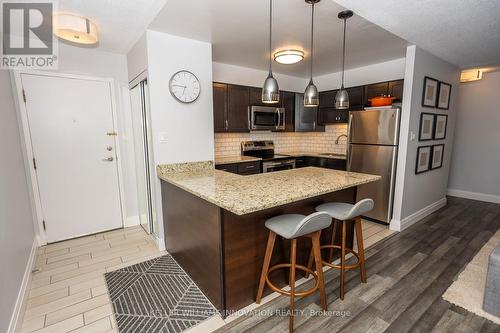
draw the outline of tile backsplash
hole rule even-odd
[[[275,147],[275,151],[279,153],[294,152],[306,152],[335,153],[346,154],[347,141],[346,137],[340,138],[338,146],[335,142],[338,136],[347,134],[347,124],[334,124],[332,125],[327,125],[324,132],[269,132],[237,133],[215,133],[215,155],[219,157],[240,155],[241,151],[241,142],[255,140],[270,140],[274,141]]]

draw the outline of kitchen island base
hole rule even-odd
[[[266,220],[274,216],[293,213],[307,215],[314,212],[317,205],[327,202],[340,202],[355,203],[357,186],[244,215],[237,215],[167,182],[162,181],[162,200],[165,240],[167,250],[187,273],[221,313],[223,317],[250,304],[254,304],[268,238],[268,230],[264,225]],[[271,265],[289,262],[290,248],[291,241],[278,236],[272,256]],[[310,238],[298,238],[297,243],[297,264],[307,266],[311,245]],[[287,270],[278,270],[271,273],[270,278],[278,288],[289,284]],[[347,229],[347,246],[352,249],[354,228],[350,222]],[[331,241],[332,226],[322,232],[322,245]],[[336,237],[337,244],[342,237],[338,229]],[[266,288],[264,294],[268,294],[272,291]],[[303,274],[298,274],[297,279],[302,278]]]

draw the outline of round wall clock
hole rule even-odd
[[[172,75],[169,82],[169,88],[170,92],[175,99],[182,103],[191,103],[197,100],[200,94],[201,89],[199,80],[194,74],[186,70],[181,70]]]

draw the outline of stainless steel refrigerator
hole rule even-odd
[[[380,175],[382,179],[376,182],[363,185],[358,188],[357,197],[358,201],[365,198],[372,198],[375,203],[374,209],[365,215],[366,217],[386,223],[390,222],[392,215],[392,209],[398,149],[400,116],[400,108],[386,107],[382,108],[367,108],[362,111],[352,111],[349,115],[349,125],[348,130],[349,138],[347,168],[348,171]]]

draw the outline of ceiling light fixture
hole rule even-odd
[[[284,64],[294,64],[299,62],[303,60],[304,56],[304,52],[299,50],[294,50],[289,49],[285,50],[279,51],[274,54],[274,60],[279,63]]]
[[[319,105],[319,93],[317,88],[313,82],[313,58],[314,24],[314,5],[321,0],[304,0],[311,5],[311,44],[310,75],[310,80],[308,85],[305,90],[304,94],[304,98],[303,102],[305,107],[314,107]]]
[[[269,72],[268,76],[265,81],[263,86],[261,99],[263,103],[270,104],[275,104],[279,102],[279,87],[277,81],[273,76],[272,71],[272,0],[269,1],[270,6],[269,13],[269,21],[270,25],[269,34]]]
[[[98,43],[98,31],[97,26],[94,22],[87,18],[71,14],[63,13],[56,13],[53,19],[54,33],[57,37],[74,43],[90,45]]]
[[[343,20],[343,47],[342,70],[342,74],[341,87],[339,91],[337,92],[335,100],[335,105],[336,109],[349,109],[349,97],[347,91],[344,87],[344,83],[345,61],[345,56],[346,34],[346,23],[347,19],[353,16],[353,12],[350,10],[346,10],[338,13],[338,18]]]
[[[470,82],[480,80],[482,79],[482,70],[478,69],[472,69],[470,70],[465,70],[461,72],[460,81],[461,83],[466,82]]]

